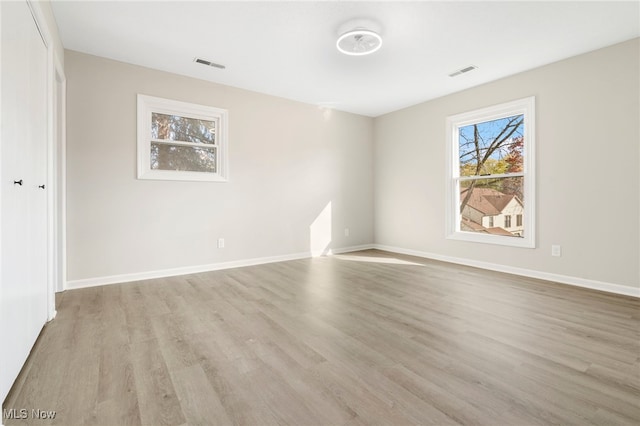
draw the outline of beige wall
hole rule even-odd
[[[636,39],[372,119],[334,111],[329,112],[304,104],[73,52],[66,51],[68,90],[68,270],[70,281],[308,252],[318,249],[318,235],[310,227],[329,217],[331,236],[321,235],[320,242],[330,239],[333,249],[371,243],[439,256],[506,266],[639,288],[640,230],[640,174],[638,170],[640,131],[639,40]],[[532,95],[537,99],[537,248],[532,250],[445,240],[445,120],[446,116]],[[222,107],[230,110],[230,183],[141,181],[135,179],[135,97],[138,93]],[[551,244],[562,245],[563,255],[559,258],[550,256]],[[217,249],[215,243],[218,237],[226,238],[226,249]],[[350,227],[350,237],[344,237],[345,228]]]
[[[379,117],[374,120],[375,240],[379,244],[438,255],[491,263],[639,288],[639,283],[639,160],[640,132],[639,39],[623,43],[569,59]],[[529,249],[487,245],[445,239],[445,118],[450,115],[532,95],[536,97],[537,123],[537,249]],[[550,257],[551,244],[562,245],[562,257]]]
[[[67,80],[67,175],[68,277],[70,281],[308,252],[328,240],[332,248],[350,247],[373,242],[372,118],[320,109],[313,106],[74,52],[67,50],[65,65]],[[229,110],[230,183],[136,180],[136,93],[219,107]],[[330,235],[323,229],[310,229],[314,222],[331,225]],[[226,239],[226,249],[217,249],[215,241],[221,237]],[[350,236],[345,238],[344,227],[350,228]],[[322,221],[315,222],[323,211]]]

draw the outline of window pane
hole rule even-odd
[[[152,112],[151,138],[155,139],[177,141],[208,144],[216,144],[216,122],[173,115],[163,114]]]
[[[476,123],[459,128],[458,145],[459,143],[460,175],[464,176],[487,175],[523,172],[524,120],[524,115],[515,115],[513,116],[485,122]]]
[[[460,204],[461,220],[460,227],[461,231],[519,237],[523,237],[525,231],[522,218],[524,214],[523,184],[524,177],[511,177],[495,179],[480,179],[460,182]],[[512,220],[513,215],[518,219]]]
[[[151,145],[151,169],[156,170],[163,170],[186,171],[216,173],[216,147],[201,147],[181,146],[153,143]]]

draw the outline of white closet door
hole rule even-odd
[[[0,401],[4,399],[26,359],[47,318],[47,267],[46,190],[38,187],[45,184],[46,170],[47,104],[47,50],[26,2],[0,2],[1,28],[0,69],[1,81],[0,92],[1,96],[0,171],[0,215],[1,219],[0,284],[0,380]]]

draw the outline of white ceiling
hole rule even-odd
[[[479,2],[370,2],[366,1],[274,2],[223,2],[145,1],[71,2],[54,0],[52,6],[64,46],[69,49],[304,102],[370,116],[376,116],[536,67],[640,36],[640,2],[537,2]],[[339,34],[363,23],[383,36],[383,46],[377,53],[363,57],[346,56],[337,51],[335,43]],[[195,56],[226,65],[225,71],[193,62]],[[478,66],[477,70],[452,78],[447,75],[471,64]]]

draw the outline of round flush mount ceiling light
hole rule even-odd
[[[380,35],[373,31],[365,29],[355,29],[342,34],[338,39],[336,45],[338,50],[346,55],[359,56],[371,54],[380,49],[382,45],[382,39]]]

